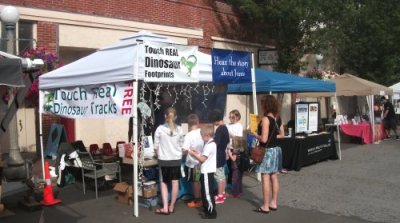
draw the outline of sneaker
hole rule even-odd
[[[216,196],[215,199],[215,203],[218,204],[224,203],[225,200],[223,195],[218,195],[220,196]]]
[[[224,192],[223,191],[223,195],[222,195],[225,201],[229,196],[229,194],[228,194]]]
[[[187,205],[189,208],[198,208],[203,206],[202,201],[190,201],[192,202],[188,202]]]

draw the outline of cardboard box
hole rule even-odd
[[[145,198],[149,198],[157,196],[157,188],[153,187],[148,188],[144,187],[143,188],[142,196]]]
[[[132,205],[132,198],[133,190],[132,186],[125,182],[120,182],[122,183],[117,183],[114,187],[114,191],[118,192],[117,193],[117,200],[118,202],[130,205]]]

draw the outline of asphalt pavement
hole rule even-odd
[[[342,144],[342,160],[330,160],[304,167],[299,171],[293,171],[279,176],[280,182],[279,205],[278,210],[267,214],[262,214],[251,211],[261,204],[261,183],[257,181],[254,173],[247,173],[243,180],[245,189],[244,195],[240,198],[229,198],[222,204],[217,205],[218,216],[216,220],[202,220],[199,215],[200,209],[189,209],[182,200],[178,201],[174,213],[167,216],[158,215],[148,208],[140,207],[139,212],[139,217],[133,217],[133,207],[116,202],[116,194],[112,189],[100,191],[98,200],[96,200],[94,191],[90,190],[83,196],[82,186],[80,182],[58,189],[58,198],[62,200],[61,204],[35,211],[28,211],[17,205],[22,198],[22,194],[8,197],[2,201],[9,211],[9,215],[0,217],[0,223],[31,222],[83,223],[90,222],[128,222],[132,223],[159,222],[202,222],[207,221],[230,222],[264,222],[331,223],[335,222],[352,223],[383,222],[400,222],[400,211],[398,207],[400,203],[400,170],[399,166],[400,152],[400,141],[389,140],[377,145]]]

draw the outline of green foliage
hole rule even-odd
[[[251,21],[259,41],[273,41],[278,50],[279,62],[275,69],[281,71],[299,72],[301,65],[299,61],[302,56],[307,53],[322,53],[338,73],[349,72],[385,85],[390,85],[400,80],[400,27],[400,5],[397,0],[387,0],[383,1],[371,0],[331,0],[327,1],[315,0],[226,0],[243,13],[243,18]]]

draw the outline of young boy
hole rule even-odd
[[[224,170],[226,162],[226,150],[227,146],[230,141],[229,131],[223,121],[223,113],[218,110],[213,110],[210,114],[210,121],[217,127],[215,132],[214,141],[217,146],[217,168],[216,172],[214,176],[218,184],[218,196],[216,196],[215,201],[218,204],[224,203],[226,196],[225,190],[226,180],[225,172]]]
[[[214,129],[212,125],[204,125],[201,129],[201,133],[204,143],[203,151],[200,153],[194,149],[190,149],[187,153],[199,161],[200,161],[201,165],[201,178],[200,176],[201,184],[201,193],[202,197],[203,209],[204,214],[201,218],[208,219],[215,219],[217,216],[216,208],[213,190],[214,186],[214,174],[216,170],[216,145],[213,138]]]
[[[193,201],[187,203],[187,206],[191,208],[198,208],[202,206],[201,197],[201,188],[200,177],[201,173],[200,164],[198,160],[193,158],[193,157],[189,155],[186,157],[185,168],[186,178],[188,182],[191,182],[192,184],[194,199]],[[204,143],[200,132],[199,123],[199,117],[195,114],[190,114],[187,119],[189,128],[190,131],[185,136],[183,145],[183,149],[187,151],[191,149],[197,150],[201,154],[203,147]]]

